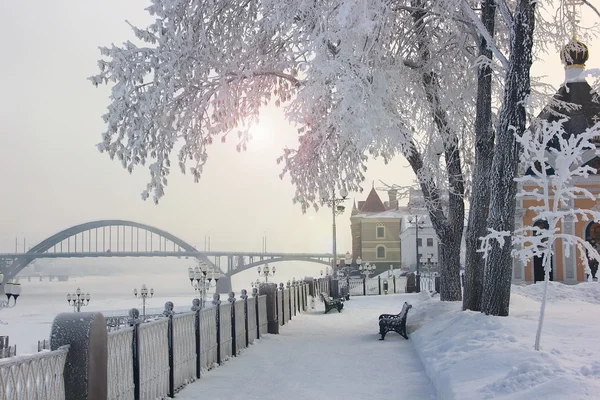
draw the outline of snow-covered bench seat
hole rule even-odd
[[[325,305],[325,314],[332,310],[333,309],[337,309],[339,313],[343,309],[344,303],[343,305],[343,301],[341,298],[335,299],[331,297],[326,293],[321,291],[320,296],[323,301]]]
[[[408,310],[413,307],[409,303],[405,302],[402,309],[400,313],[395,315],[393,314],[381,314],[379,317],[379,326],[380,330],[379,333],[381,336],[380,340],[384,340],[385,336],[389,331],[393,331],[397,333],[406,339],[408,338],[406,331],[406,323]]]

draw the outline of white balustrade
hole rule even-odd
[[[64,346],[55,351],[45,351],[33,355],[21,356],[9,359],[0,360],[0,400],[27,400],[31,399],[46,400],[65,400],[64,375],[64,368],[69,346]]]
[[[168,318],[163,318],[158,320],[141,324],[139,328],[140,396],[140,400],[154,400],[163,398],[168,396],[169,374],[168,324]]]
[[[247,307],[248,329],[248,345],[253,343],[257,336],[257,330],[258,328],[256,318],[256,305],[257,297],[249,297],[247,300]]]
[[[220,359],[222,363],[232,356],[232,312],[232,306],[230,303],[220,304],[220,353],[221,351]]]
[[[201,349],[200,353],[201,361],[201,367],[203,372],[213,368],[214,364],[217,363],[217,344],[216,337],[217,333],[216,324],[216,315],[217,307],[211,307],[200,310],[200,325],[201,329],[200,333],[201,337]]]
[[[268,330],[267,309],[267,299],[266,295],[258,296],[259,310],[259,332],[261,337],[266,334],[267,334]]]
[[[129,327],[113,331],[108,333],[107,343],[108,347],[108,366],[107,370],[108,384],[108,400],[134,400],[133,361],[133,327]]]
[[[196,379],[196,347],[195,324],[195,313],[186,313],[184,314],[178,314],[173,317],[173,341],[174,363],[174,387],[176,391]]]
[[[238,355],[242,348],[246,348],[246,340],[245,317],[245,300],[239,300],[234,303],[235,311],[235,321],[236,343],[236,348]]]
[[[287,323],[290,319],[290,310],[291,312],[290,305],[290,289],[284,289],[283,291],[284,313],[285,323]]]

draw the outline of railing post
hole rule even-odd
[[[398,293],[396,291],[396,277],[394,274],[393,278],[393,282],[394,294]]]
[[[196,359],[196,378],[199,379],[201,378],[201,342],[200,319],[200,309],[201,311],[200,299],[196,298],[192,302],[191,310],[195,313],[195,337]]]
[[[381,276],[378,276],[378,281],[379,295],[382,295],[382,289],[381,280]]]
[[[163,315],[168,318],[168,326],[167,341],[168,345],[169,377],[169,385],[168,389],[169,397],[174,397],[175,392],[174,387],[175,378],[174,375],[174,353],[173,330],[173,324],[174,304],[170,301],[166,301],[164,308]]]
[[[140,313],[138,309],[134,308],[129,310],[128,315],[129,316],[128,321],[129,326],[133,327],[132,338],[133,372],[134,394],[134,400],[140,400],[140,369],[139,346],[139,326],[141,321],[139,317]]]
[[[267,313],[268,329],[268,333],[275,334],[279,334],[278,309],[278,305],[276,300],[277,290],[277,284],[273,283],[261,283],[259,287],[259,295],[267,295]]]
[[[257,289],[256,287],[252,289],[252,295],[255,299],[255,313],[256,317],[257,339],[260,339],[260,325],[259,321],[260,321],[259,313],[258,288]]]
[[[246,289],[242,289],[241,293],[240,298],[244,300],[244,312],[245,334],[245,347],[247,348],[249,345],[249,329],[248,308],[248,298],[247,291]]]
[[[56,316],[53,322],[51,332],[51,350],[57,350],[60,346],[70,345],[65,364],[64,374],[65,394],[65,399],[90,400],[106,400],[108,395],[107,375],[108,359],[107,332],[106,321],[102,313],[92,312],[78,313],[62,313]]]
[[[228,301],[230,303],[231,307],[231,325],[232,347],[232,356],[238,357],[237,356],[237,347],[236,332],[236,328],[235,323],[236,319],[235,312],[236,314],[235,305],[235,294],[232,290],[229,294]]]
[[[212,303],[216,308],[216,330],[217,352],[217,362],[220,366],[222,362],[221,357],[221,346],[220,323],[220,306],[221,302],[219,293],[214,293]]]

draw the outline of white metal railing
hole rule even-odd
[[[167,345],[168,325],[168,319],[164,318],[158,320],[141,324],[139,327],[139,351],[140,373],[140,400],[154,400],[163,398],[168,395],[169,375],[169,350]]]
[[[173,317],[173,343],[174,365],[174,387],[176,391],[196,379],[196,347],[195,324],[195,313],[186,313],[184,314],[178,314]]]
[[[219,322],[220,326],[220,358],[221,362],[227,360],[232,354],[232,335],[231,337],[232,329],[232,306],[230,303],[220,304],[220,318]]]
[[[200,341],[201,345],[200,355],[201,361],[201,367],[203,371],[211,369],[216,362],[217,364],[217,344],[216,337],[217,333],[216,324],[216,307],[211,307],[200,310],[200,325],[201,329],[200,333],[201,337]]]
[[[21,356],[17,358],[0,360],[0,400],[27,400],[31,399],[44,400],[65,400],[64,375],[64,368],[69,346],[64,346],[54,351],[44,351],[33,355]]]
[[[276,294],[276,300],[277,316],[278,324],[281,325],[283,324],[283,310],[282,305],[283,292],[277,289]]]
[[[234,303],[235,311],[235,321],[236,343],[236,348],[238,354],[242,348],[246,348],[246,340],[245,317],[245,300],[240,300]]]
[[[133,326],[108,333],[107,343],[108,347],[108,365],[107,369],[108,385],[108,400],[134,400],[133,359]]]
[[[284,313],[284,320],[286,324],[290,319],[290,293],[290,289],[284,289],[283,291]]]
[[[247,300],[247,307],[248,329],[248,345],[253,343],[257,336],[257,330],[258,328],[256,318],[256,305],[257,297],[249,297]]]
[[[258,296],[259,310],[259,332],[261,337],[268,332],[267,309],[267,302],[266,295]]]

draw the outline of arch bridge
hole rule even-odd
[[[25,253],[0,253],[0,269],[4,275],[4,280],[13,279],[28,265],[36,259],[47,258],[124,257],[179,257],[193,258],[205,263],[216,271],[220,271],[224,276],[219,282],[222,292],[231,290],[231,276],[242,271],[265,264],[286,261],[295,261],[312,262],[330,266],[332,262],[331,254],[309,253],[274,253],[252,252],[200,251],[184,240],[164,230],[145,224],[124,220],[100,220],[77,225],[56,233],[34,246]]]

